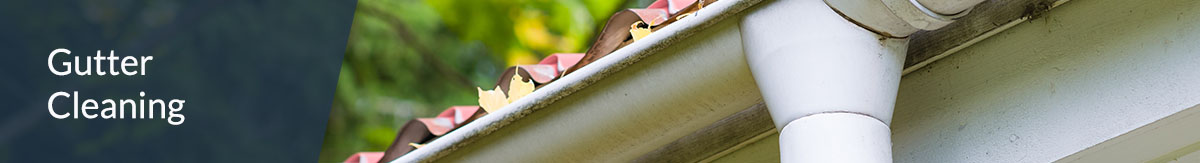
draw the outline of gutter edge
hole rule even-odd
[[[476,138],[484,136],[502,128],[560,99],[586,87],[639,61],[689,37],[725,19],[732,17],[763,0],[719,0],[698,11],[691,16],[655,32],[640,40],[618,50],[554,82],[549,84],[487,116],[485,116],[432,141],[424,146],[400,157],[392,162],[432,162],[472,143]]]

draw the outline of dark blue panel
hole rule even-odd
[[[96,1],[32,0],[0,0],[0,90],[0,162],[311,162],[317,160],[356,1],[352,0],[259,0],[255,1],[209,0],[100,0]],[[116,119],[54,118],[47,109],[52,94],[61,91],[68,93],[77,92],[80,99],[145,99],[186,99],[179,113],[187,118],[179,125],[170,125],[166,119]],[[56,56],[55,65],[74,57],[94,56],[99,49],[106,57],[111,49],[118,56],[154,56],[146,65],[145,75],[125,76],[72,75],[55,76],[47,65],[49,53],[58,47],[73,51],[69,56]],[[52,103],[56,111],[71,111],[73,100],[61,97]]]

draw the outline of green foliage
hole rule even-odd
[[[398,129],[407,121],[416,117],[431,117],[451,105],[477,105],[475,87],[491,87],[504,67],[520,64],[531,64],[552,53],[585,51],[594,33],[613,12],[642,2],[597,0],[360,0],[354,18],[325,137],[320,162],[340,161],[356,151],[382,151],[390,144]]]

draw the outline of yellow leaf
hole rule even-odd
[[[629,32],[635,41],[639,40],[652,33],[652,31],[649,26],[649,25],[644,22],[640,21],[638,21],[633,24],[631,24],[631,28]]]
[[[514,74],[510,83],[507,102],[511,103],[531,93],[534,89],[534,84],[530,82],[525,82],[518,74]]]
[[[501,108],[509,103],[506,99],[505,95],[501,90],[499,86],[492,90],[485,91],[478,87],[477,88],[479,96],[479,101],[478,99],[479,104],[483,109],[489,113],[492,113],[497,110]]]

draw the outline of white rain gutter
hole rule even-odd
[[[626,162],[760,102],[761,98],[744,61],[736,19],[743,9],[749,8],[763,0],[721,0],[712,3],[690,16],[663,28],[535,91],[523,98],[434,140],[419,148],[391,162],[397,163],[420,162],[564,162]]]
[[[741,23],[744,51],[754,77],[763,95],[772,119],[780,133],[781,162],[892,162],[890,132],[889,128],[908,45],[907,36],[919,30],[932,30],[947,25],[982,0],[946,2],[953,0],[873,0],[782,0],[765,3],[759,8],[748,13]],[[931,9],[920,3],[939,4]],[[956,15],[943,15],[947,10]]]
[[[529,162],[628,161],[755,104],[765,99],[776,127],[780,130],[781,159],[785,162],[891,162],[890,123],[908,41],[905,37],[919,30],[940,28],[968,11],[960,11],[953,15],[938,14],[960,8],[962,4],[976,4],[979,0],[941,3],[948,0],[852,0],[848,1],[784,0],[759,3],[763,0],[721,0],[711,4],[688,18],[666,27],[536,91],[500,110],[455,130],[391,162]],[[912,2],[932,4],[930,8],[914,7]],[[756,5],[760,7],[748,10],[742,20],[737,20],[743,10]],[[673,82],[669,80],[691,80],[686,82]]]

